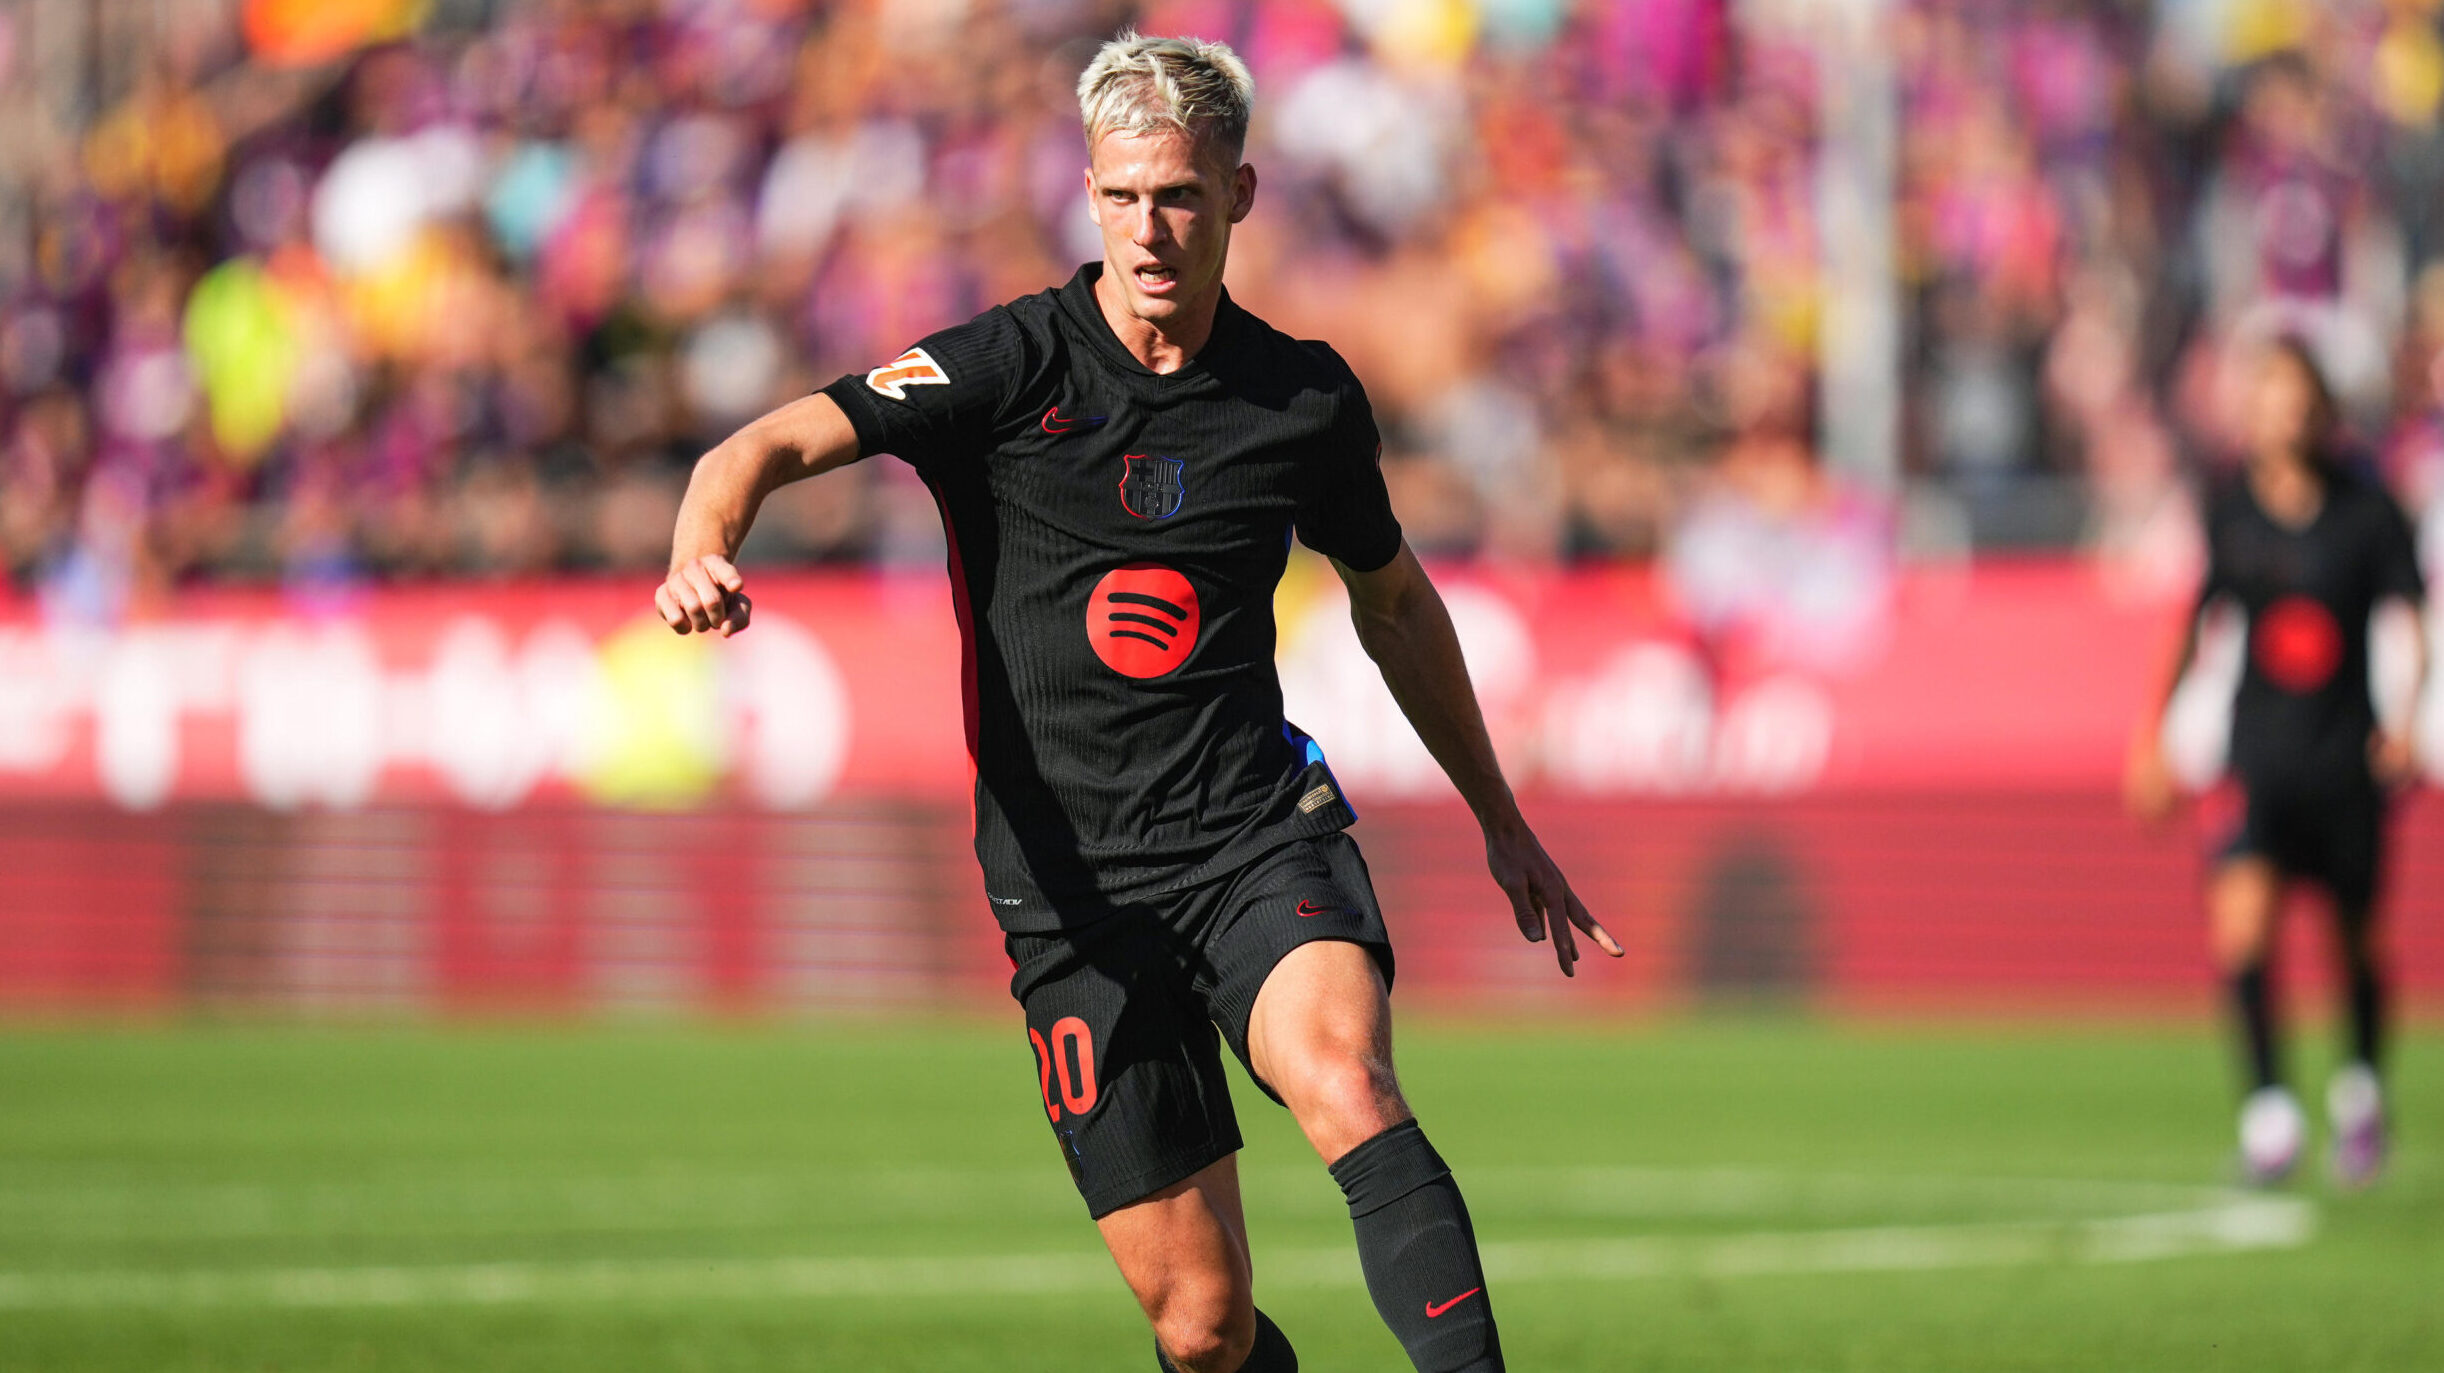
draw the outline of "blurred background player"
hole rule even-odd
[[[2307,1129],[2302,1109],[2284,1079],[2270,966],[2285,888],[2292,882],[2314,883],[2329,897],[2347,1011],[2347,1060],[2328,1084],[2333,1169],[2345,1185],[2372,1182],[2386,1157],[2386,1123],[2380,1083],[2387,1003],[2385,972],[2375,935],[2387,794],[2409,783],[2417,766],[2409,725],[2427,671],[2426,635],[2417,633],[2417,678],[2408,696],[2379,715],[2373,699],[2371,653],[2373,617],[2390,601],[2423,611],[2424,588],[2410,525],[2389,494],[2343,462],[2334,397],[2307,345],[2287,337],[2266,345],[2251,374],[2244,469],[2209,506],[2207,573],[2162,694],[2137,737],[2130,769],[2131,802],[2144,817],[2161,818],[2176,800],[2161,728],[2176,687],[2196,660],[2205,612],[2227,601],[2247,617],[2244,665],[2232,714],[2228,767],[2240,790],[2239,815],[2217,840],[2207,891],[2213,953],[2227,981],[2249,1088],[2239,1121],[2243,1166],[2253,1182],[2278,1182],[2294,1168]]]

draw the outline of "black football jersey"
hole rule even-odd
[[[1032,933],[1086,923],[1158,893],[1223,872],[1286,840],[1341,829],[1355,819],[1318,748],[1285,719],[1274,661],[1273,598],[1293,537],[1361,572],[1388,564],[1402,544],[1378,465],[1379,436],[1361,385],[1330,347],[1288,338],[1224,298],[1206,348],[1173,374],[1153,373],[1112,334],[1092,294],[1102,266],[1090,263],[1063,287],[1020,299],[924,339],[892,362],[825,387],[855,426],[862,454],[895,453],[921,473],[943,512],[956,613],[962,626],[968,743],[976,769],[976,851],[1002,927]]]
[[[2296,531],[2276,521],[2261,508],[2244,480],[2235,481],[2211,502],[2208,524],[2209,566],[2199,603],[2228,598],[2244,612],[2248,623],[2244,668],[2234,704],[2230,765],[2243,782],[2329,786],[2367,781],[2367,745],[2377,720],[2371,696],[2368,645],[2371,613],[2379,601],[2397,596],[2417,603],[2425,594],[2411,527],[2398,506],[2380,487],[2350,473],[2334,475],[2316,519]]]

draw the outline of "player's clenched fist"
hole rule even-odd
[[[677,634],[718,631],[725,638],[748,628],[752,606],[743,592],[743,578],[734,566],[722,556],[707,554],[678,563],[655,593],[655,605],[662,618]]]

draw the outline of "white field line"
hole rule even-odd
[[[1489,1275],[1507,1279],[1617,1279],[1690,1275],[1715,1277],[1956,1269],[2046,1263],[2110,1263],[2154,1260],[2208,1253],[2296,1247],[2314,1238],[2317,1216],[2310,1202],[2289,1198],[2236,1197],[2198,1210],[2065,1222],[2011,1222],[1756,1233],[1688,1239],[1657,1237],[1488,1245],[1483,1252]]]
[[[892,1170],[838,1174],[702,1174],[585,1178],[441,1178],[286,1184],[106,1183],[24,1184],[0,1188],[0,1234],[89,1238],[240,1238],[376,1232],[419,1235],[589,1231],[748,1229],[812,1217],[878,1214],[962,1214],[979,1204],[1033,1201],[1072,1213],[1078,1206],[1062,1175],[1038,1170]]]
[[[685,1174],[523,1179],[492,1177],[250,1183],[59,1182],[0,1185],[0,1234],[73,1238],[233,1238],[346,1232],[495,1234],[532,1232],[757,1229],[858,1215],[964,1215],[980,1204],[1076,1213],[1077,1201],[1059,1174],[1044,1169],[917,1169],[791,1174]],[[1494,1166],[1469,1168],[1461,1175],[1471,1197],[1517,1215],[1656,1219],[1755,1216],[1840,1218],[1908,1211],[2005,1211],[2048,1218],[2194,1207],[2222,1195],[2217,1189],[2161,1183],[1856,1174],[1793,1174],[1759,1170]],[[1320,1198],[1313,1171],[1272,1167],[1242,1170],[1249,1193]]]
[[[0,1273],[0,1310],[409,1307],[468,1304],[1037,1295],[1100,1291],[1117,1281],[1110,1261],[1101,1253],[1071,1251],[989,1257],[791,1257],[756,1259],[515,1262],[414,1266]],[[2318,1211],[2304,1199],[2193,1189],[2133,1187],[2132,1192],[2189,1191],[2192,1204],[2184,1208],[2081,1219],[1987,1222],[1690,1236],[1638,1236],[1490,1244],[1483,1253],[1493,1279],[1608,1281],[1688,1275],[1724,1277],[1936,1270],[2046,1263],[2113,1263],[2297,1246],[2314,1238]],[[1347,1286],[1361,1281],[1354,1255],[1346,1246],[1259,1254],[1263,1282]]]

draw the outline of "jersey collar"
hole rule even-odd
[[[1157,373],[1143,363],[1116,337],[1095,299],[1095,286],[1105,267],[1099,260],[1082,264],[1072,279],[1058,290],[1056,297],[1077,328],[1117,365],[1130,372],[1159,382],[1173,383],[1200,378],[1207,374],[1209,361],[1219,356],[1237,334],[1241,312],[1224,286],[1217,308],[1213,328],[1205,346],[1173,373]]]

